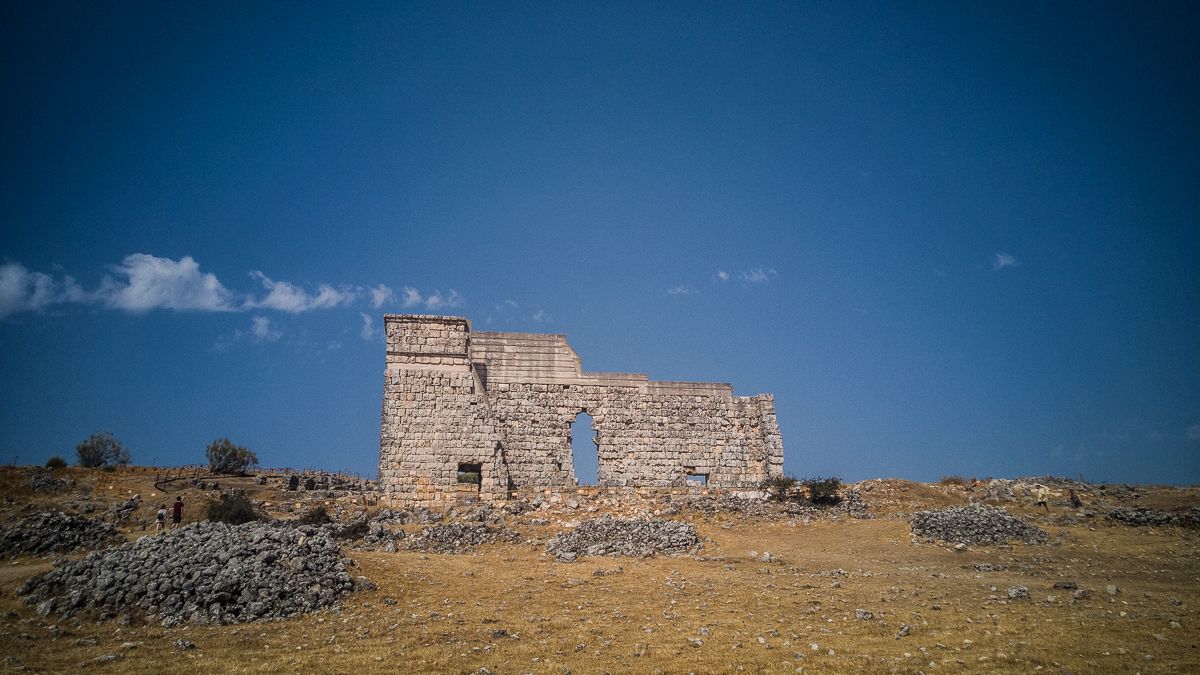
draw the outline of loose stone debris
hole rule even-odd
[[[26,484],[35,492],[44,493],[51,493],[61,491],[71,485],[72,481],[65,479],[61,479],[55,478],[49,471],[37,471],[32,474]]]
[[[1140,507],[1118,507],[1108,513],[1107,517],[1111,520],[1121,524],[1132,526],[1175,526],[1189,528],[1200,528],[1200,507],[1193,507],[1188,511],[1171,512],[1154,510]]]
[[[548,544],[547,551],[561,562],[570,562],[581,556],[613,556],[648,557],[658,553],[673,555],[682,555],[696,552],[703,546],[694,527],[690,523],[668,520],[621,520],[605,517],[583,521],[577,528],[557,534]]]
[[[910,519],[910,526],[913,533],[922,538],[966,545],[1000,545],[1015,540],[1027,544],[1041,544],[1047,542],[1047,532],[1028,524],[999,508],[976,504],[966,506],[915,512]]]
[[[338,546],[326,530],[309,526],[285,528],[259,522],[234,527],[223,523],[199,522],[164,535],[148,536],[106,551],[93,553],[81,560],[65,563],[24,583],[17,592],[42,615],[56,614],[63,618],[89,611],[100,621],[123,615],[156,617],[166,627],[184,622],[225,624],[287,617],[338,605],[340,599],[356,587],[343,563]]]
[[[101,521],[57,511],[49,511],[33,515],[0,532],[0,555],[14,557],[21,554],[40,555],[50,553],[63,553],[80,549],[98,548],[112,544],[121,539],[113,525]]]
[[[420,533],[406,541],[405,548],[412,550],[430,551],[440,553],[461,553],[481,544],[506,541],[511,542],[520,540],[520,535],[512,530],[486,525],[475,525],[456,523],[446,523],[423,528]]]

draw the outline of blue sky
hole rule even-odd
[[[522,4],[168,3],[72,4],[9,2],[0,16],[0,461],[41,462],[101,428],[113,431],[143,464],[200,463],[206,443],[224,435],[252,448],[266,465],[376,471],[384,349],[378,330],[384,312],[421,311],[469,316],[477,329],[567,333],[588,369],[646,372],[655,379],[730,381],[738,394],[775,393],[789,473],[863,478],[1059,474],[1106,480],[1200,483],[1200,23],[1194,3],[941,3],[684,3]]]

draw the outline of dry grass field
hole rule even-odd
[[[485,667],[496,673],[899,672],[1200,673],[1200,532],[1175,528],[1137,528],[1109,525],[1102,517],[1077,519],[1059,502],[1048,516],[1019,501],[1003,505],[1014,513],[1029,514],[1054,537],[1051,545],[954,548],[913,541],[904,514],[922,508],[966,503],[962,487],[873,480],[863,495],[876,519],[805,522],[749,519],[735,513],[706,518],[689,510],[678,516],[693,522],[706,542],[697,558],[589,558],[562,564],[544,555],[544,542],[577,514],[551,515],[544,526],[511,520],[527,542],[481,546],[473,555],[350,552],[358,573],[377,583],[378,589],[348,595],[340,612],[327,611],[285,621],[227,626],[161,626],[40,617],[15,592],[25,578],[49,567],[49,560],[27,557],[3,562],[0,573],[0,669],[51,672],[207,673],[376,672],[470,673]],[[151,469],[110,473],[69,470],[95,504],[109,504],[141,493],[147,518],[158,501]],[[9,468],[0,474],[4,520],[78,499],[74,490],[43,496],[21,488],[28,471]],[[1200,489],[1145,488],[1138,503],[1159,508],[1200,505]],[[183,492],[191,518],[201,514],[202,494],[191,488]],[[1052,586],[1068,579],[1092,594],[1082,600]],[[1030,599],[1009,600],[1007,588],[1028,586]],[[195,643],[193,651],[175,651],[174,642],[182,638]],[[771,552],[771,563],[749,557],[749,551]],[[999,571],[978,572],[975,563],[989,563]],[[274,485],[258,497],[279,499]],[[855,609],[869,610],[871,619],[857,619]],[[135,524],[128,536],[143,534]]]

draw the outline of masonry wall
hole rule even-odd
[[[467,319],[420,315],[389,315],[385,317],[388,347],[382,421],[380,474],[386,494],[398,501],[435,502],[464,489],[456,484],[455,471],[459,462],[484,463],[482,494],[500,499],[509,489],[576,486],[571,445],[572,424],[581,411],[592,415],[601,487],[663,487],[684,485],[688,474],[707,474],[709,487],[754,488],[766,477],[781,475],[783,450],[772,396],[735,397],[729,384],[652,382],[640,373],[587,373],[563,335],[471,332]]]

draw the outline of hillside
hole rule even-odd
[[[184,524],[203,518],[207,502],[241,489],[272,518],[291,521],[320,504],[345,527],[366,513],[375,523],[340,542],[352,576],[370,581],[342,598],[338,607],[282,620],[202,626],[191,621],[169,626],[132,611],[98,623],[84,611],[64,618],[26,604],[17,592],[29,577],[50,569],[55,559],[79,559],[87,552],[16,556],[0,567],[0,652],[2,669],[73,673],[82,670],[157,673],[185,668],[195,672],[1200,672],[1200,529],[1188,520],[1200,505],[1200,489],[1047,482],[1053,490],[1048,514],[1024,494],[1034,481],[997,481],[972,485],[875,480],[844,487],[842,506],[747,504],[701,492],[543,495],[499,510],[463,504],[452,513],[381,511],[368,484],[350,480],[335,488],[289,491],[284,476],[229,478],[187,474],[183,479],[155,485],[167,470],[140,467],[111,471],[61,469],[34,489],[32,467],[0,469],[0,517],[10,527],[39,513],[55,509],[112,522],[130,542],[153,533],[155,509],[179,496],[185,501]],[[563,563],[546,551],[557,533],[604,515],[676,520],[693,525],[703,547],[681,557],[580,557]],[[907,517],[917,510],[962,506],[977,500],[1003,509],[1045,532],[1048,543],[1037,545],[956,545],[913,537]],[[1115,510],[1142,508],[1176,517],[1175,525],[1133,526],[1107,516]],[[474,546],[467,542],[448,541],[458,553],[435,553],[446,539],[482,527],[501,535]],[[1067,487],[1075,487],[1085,506],[1073,510],[1066,501]],[[434,525],[454,525],[438,534],[443,540],[420,532]]]

